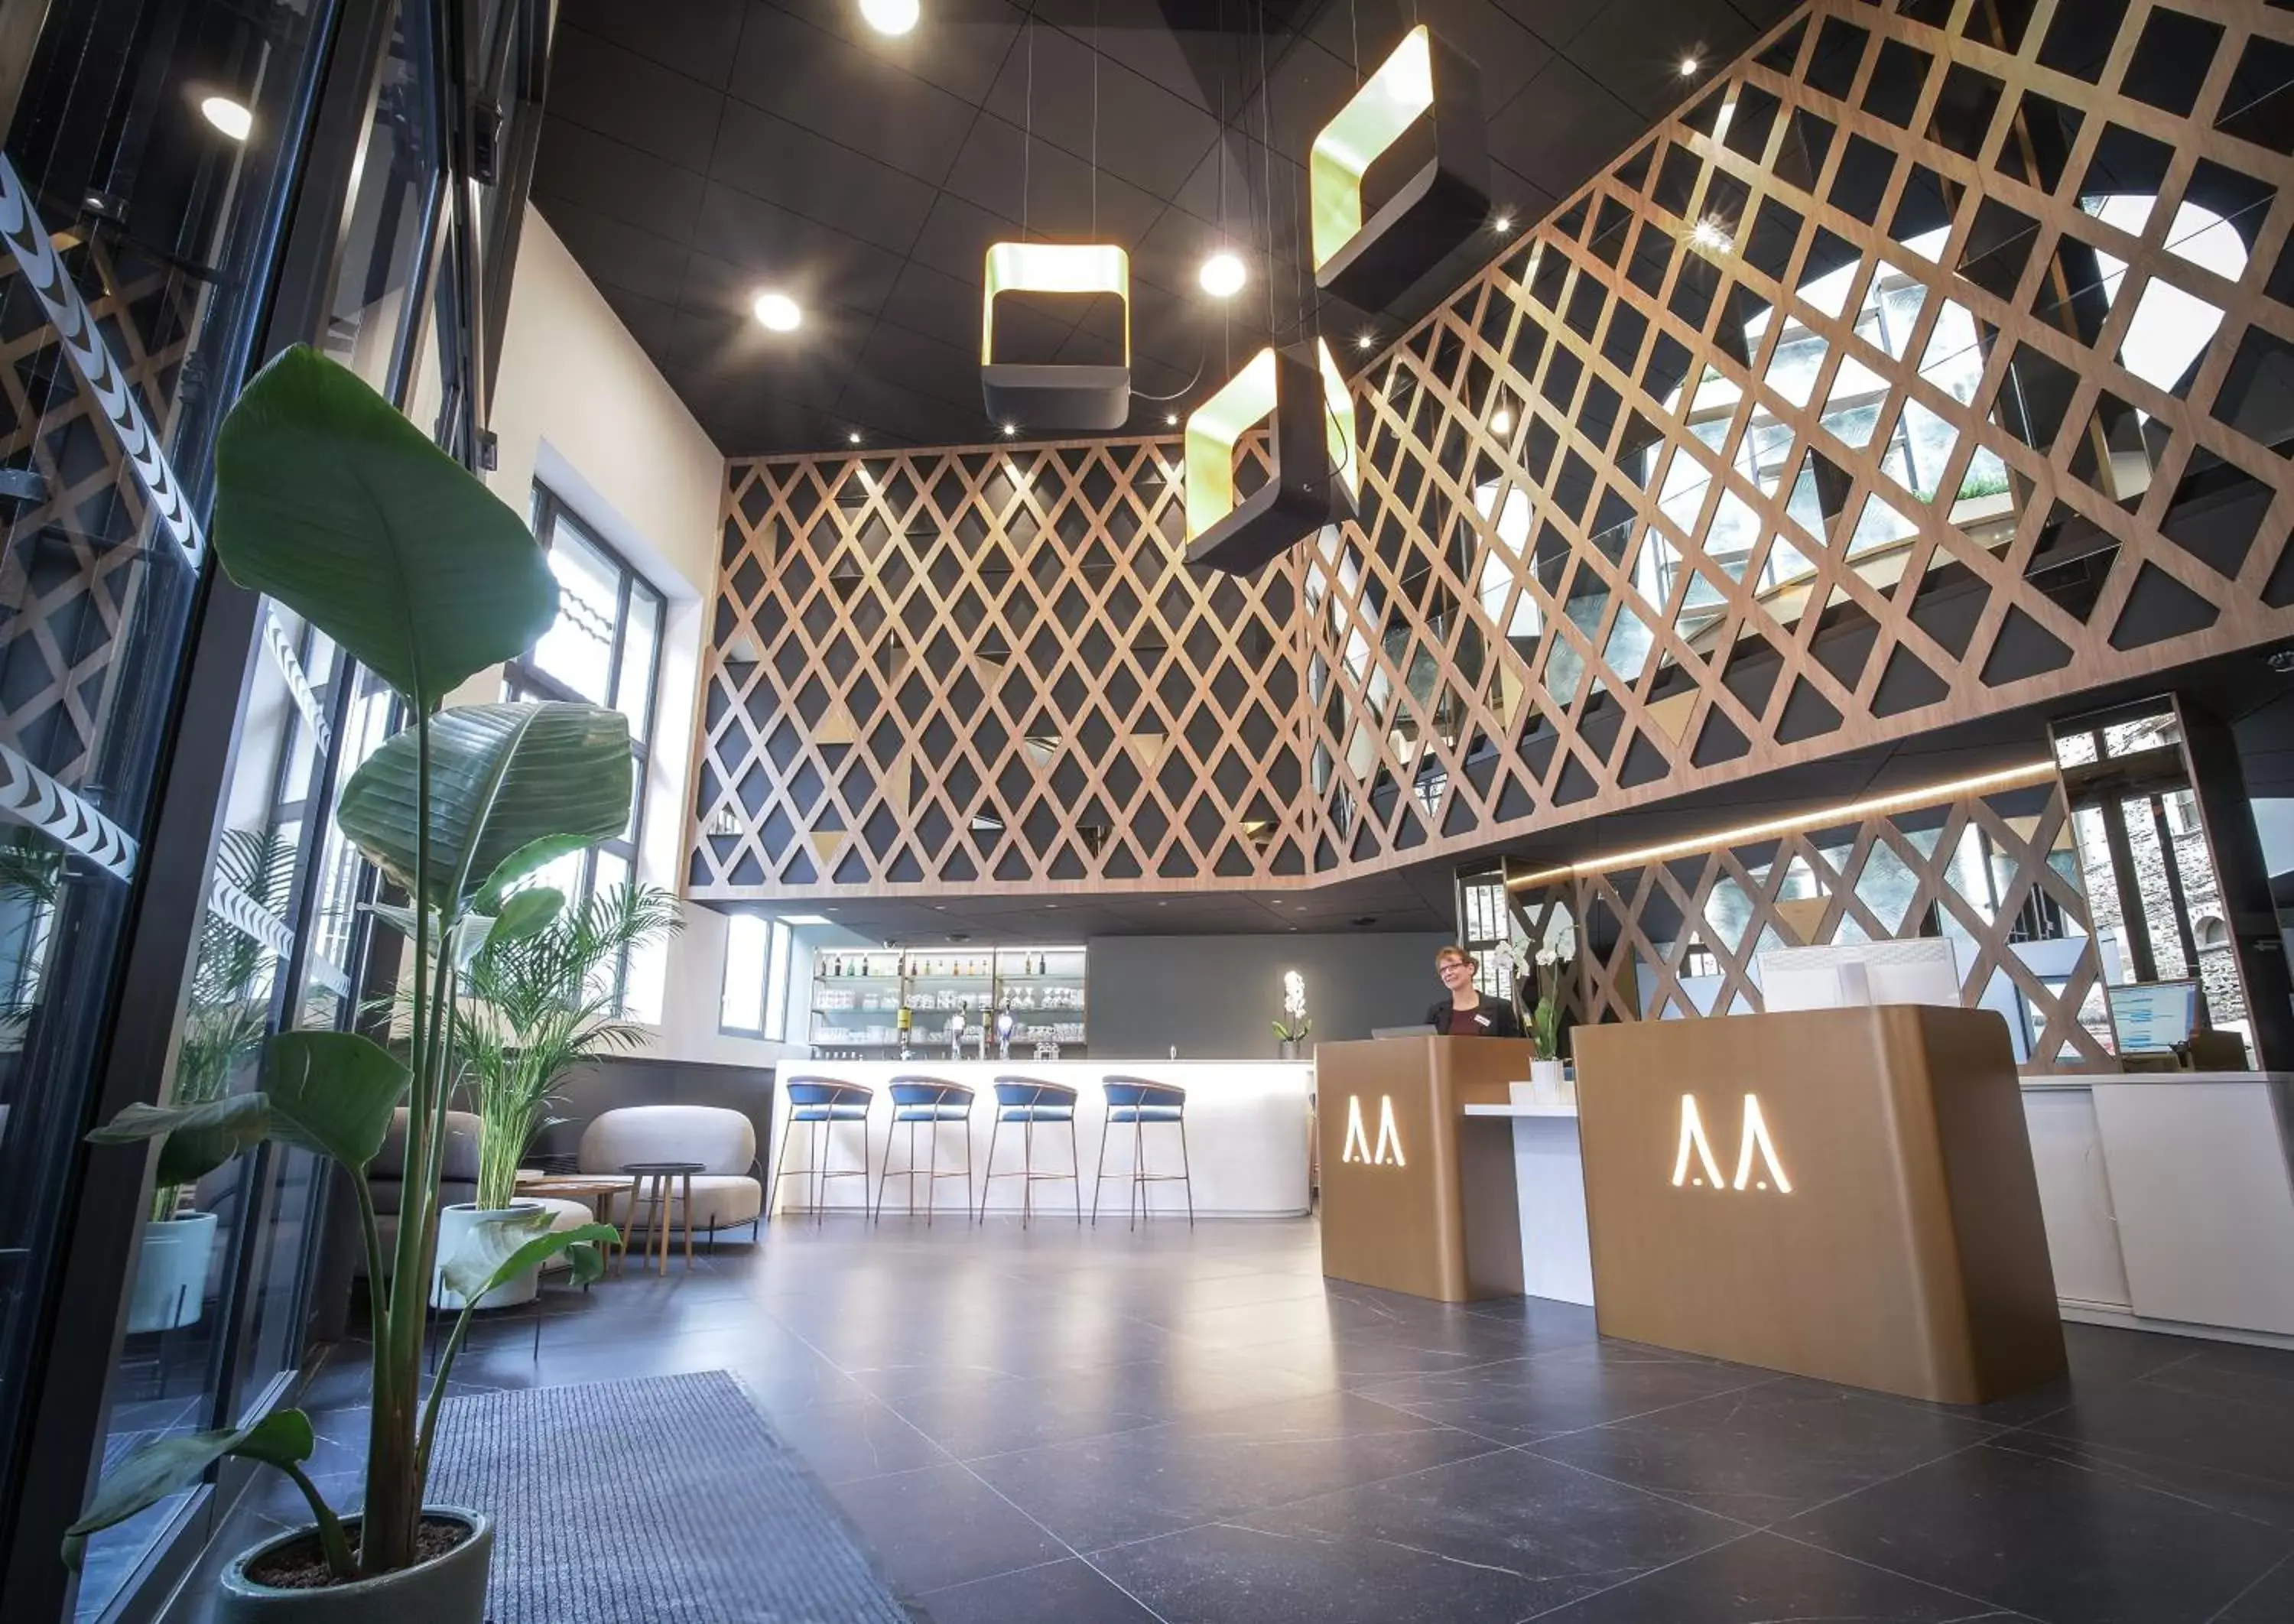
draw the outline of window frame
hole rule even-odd
[[[785,1043],[796,952],[796,930],[784,919],[744,911],[728,914],[727,945],[720,986],[718,1029],[722,1035]],[[734,966],[731,938],[733,930],[752,919],[766,930],[756,989],[758,1021],[754,1027],[731,1023],[726,1019],[727,993],[731,986]]]
[[[599,856],[619,857],[627,865],[630,884],[639,883],[654,737],[659,720],[659,694],[667,618],[667,597],[584,518],[539,478],[532,487],[530,519],[536,542],[549,554],[561,525],[569,526],[581,543],[606,560],[617,573],[617,590],[613,635],[605,684],[606,707],[622,690],[624,657],[628,656],[632,607],[641,595],[653,602],[654,628],[643,695],[643,723],[631,730],[634,785],[633,808],[628,832],[593,844],[582,851],[579,881],[567,897],[567,906],[577,906],[597,893]],[[505,698],[514,702],[526,700],[598,704],[535,664],[531,646],[504,664]],[[614,997],[617,1006],[626,1002],[630,956],[625,951],[615,970]]]

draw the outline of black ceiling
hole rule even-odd
[[[1001,0],[923,0],[923,22],[901,39],[875,35],[851,0],[568,0],[561,10],[533,195],[541,210],[722,451],[732,456],[844,448],[855,430],[871,445],[975,443],[992,435],[977,382],[980,274],[987,245],[1021,233],[1023,175],[1030,234],[1073,240],[1092,236],[1095,91],[1097,235],[1133,252],[1134,433],[1151,432],[1219,386],[1234,359],[1315,321],[1314,288],[1293,253],[1305,210],[1304,155],[1313,136],[1415,18],[1429,23],[1478,63],[1498,210],[1533,223],[1689,93],[1680,58],[1725,64],[1795,3],[1792,0],[1043,0],[1031,8]],[[1318,318],[1335,346],[1368,330],[1384,337],[1497,252],[1495,234],[1462,249],[1379,319],[1326,303]],[[1109,336],[1096,312],[1072,328],[1026,309],[1003,319],[1031,359],[1102,359]],[[1224,305],[1199,292],[1194,274],[1224,221],[1251,267],[1252,285]],[[808,312],[799,333],[769,335],[748,313],[765,287],[792,291]]]

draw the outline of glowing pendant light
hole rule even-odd
[[[1262,350],[1188,418],[1185,431],[1187,562],[1247,575],[1331,523],[1355,516],[1359,477],[1352,399],[1326,344],[1318,338],[1312,344]],[[1233,452],[1244,435],[1263,420],[1270,425],[1272,465],[1266,483],[1243,500],[1235,499]]]
[[[1316,286],[1366,310],[1382,310],[1478,230],[1489,216],[1490,175],[1477,69],[1422,24],[1413,28],[1314,140],[1309,160],[1311,233]],[[1363,185],[1374,164],[1430,114],[1433,151],[1364,220]]]
[[[991,419],[1045,428],[1102,431],[1121,427],[1130,410],[1130,283],[1127,251],[1115,245],[997,242],[987,250],[984,281],[980,375],[985,405]],[[1120,365],[1001,363],[995,358],[995,321],[997,298],[1005,293],[1112,296],[1120,302],[1123,331]]]

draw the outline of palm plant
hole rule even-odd
[[[345,835],[409,897],[396,921],[411,941],[411,1009],[403,1058],[360,1033],[281,1032],[265,1043],[264,1087],[199,1105],[132,1106],[91,1137],[101,1144],[158,1141],[158,1181],[183,1183],[265,1138],[331,1157],[347,1170],[373,1289],[371,1404],[363,1504],[354,1531],[328,1506],[301,1468],[314,1445],[307,1416],[282,1409],[246,1427],[159,1440],[123,1460],[66,1539],[65,1558],[77,1563],[88,1536],[192,1485],[226,1455],[282,1468],[305,1496],[327,1568],[336,1581],[395,1577],[414,1569],[439,1407],[470,1319],[466,1307],[427,1384],[424,1336],[436,1255],[449,1098],[455,1077],[457,968],[486,946],[548,923],[556,893],[510,891],[526,874],[624,828],[632,806],[633,767],[626,719],[614,710],[575,703],[442,706],[452,688],[531,646],[557,616],[557,587],[522,519],[354,373],[300,346],[271,361],[234,405],[218,440],[213,547],[232,578],[301,615],[395,691],[411,724],[372,753],[345,783],[336,816]],[[548,1214],[534,1210],[477,1226],[443,1276],[466,1305],[562,1252],[582,1279],[596,1277],[604,1225],[547,1233]],[[393,1260],[386,1263],[365,1175],[403,1101],[408,1116],[402,1203]],[[483,1574],[485,1540],[468,1523],[469,1549]]]
[[[615,972],[629,951],[683,929],[682,907],[672,892],[633,884],[592,895],[578,906],[562,911],[533,935],[489,944],[470,962],[468,1001],[455,1006],[455,1043],[467,1069],[470,1099],[482,1122],[476,1206],[484,1210],[508,1207],[515,1196],[517,1169],[559,1085],[574,1067],[609,1052],[634,1047],[642,1040],[642,1028],[621,1018]]]
[[[273,946],[249,929],[211,906],[203,922],[169,1098],[180,1108],[205,1105],[224,1098],[239,1067],[257,1054],[268,1027],[269,987],[257,985]],[[217,849],[216,881],[268,920],[284,922],[297,852],[280,830],[225,830]],[[160,1222],[175,1215],[185,1185],[163,1183],[156,1190],[150,1216]]]

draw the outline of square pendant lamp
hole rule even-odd
[[[1309,155],[1311,231],[1316,286],[1366,311],[1383,310],[1484,224],[1490,209],[1490,170],[1477,69],[1460,53],[1422,25],[1413,28],[1315,138]],[[1365,220],[1363,189],[1373,166],[1430,114],[1432,152]]]
[[[1029,241],[996,243],[987,249],[982,318],[981,378],[985,405],[991,420],[1025,422],[1029,427],[1102,431],[1121,427],[1128,418],[1130,402],[1130,287],[1128,256],[1125,248],[1106,244],[1063,244]],[[1072,295],[1112,295],[1121,302],[1123,329],[1121,365],[1004,363],[995,361],[995,313],[999,295],[1021,292]]]
[[[1247,575],[1329,524],[1355,516],[1358,474],[1352,398],[1327,345],[1319,338],[1310,345],[1264,349],[1188,418],[1184,432],[1187,563]],[[1241,502],[1234,497],[1234,448],[1261,420],[1269,422],[1273,466],[1265,483]]]

